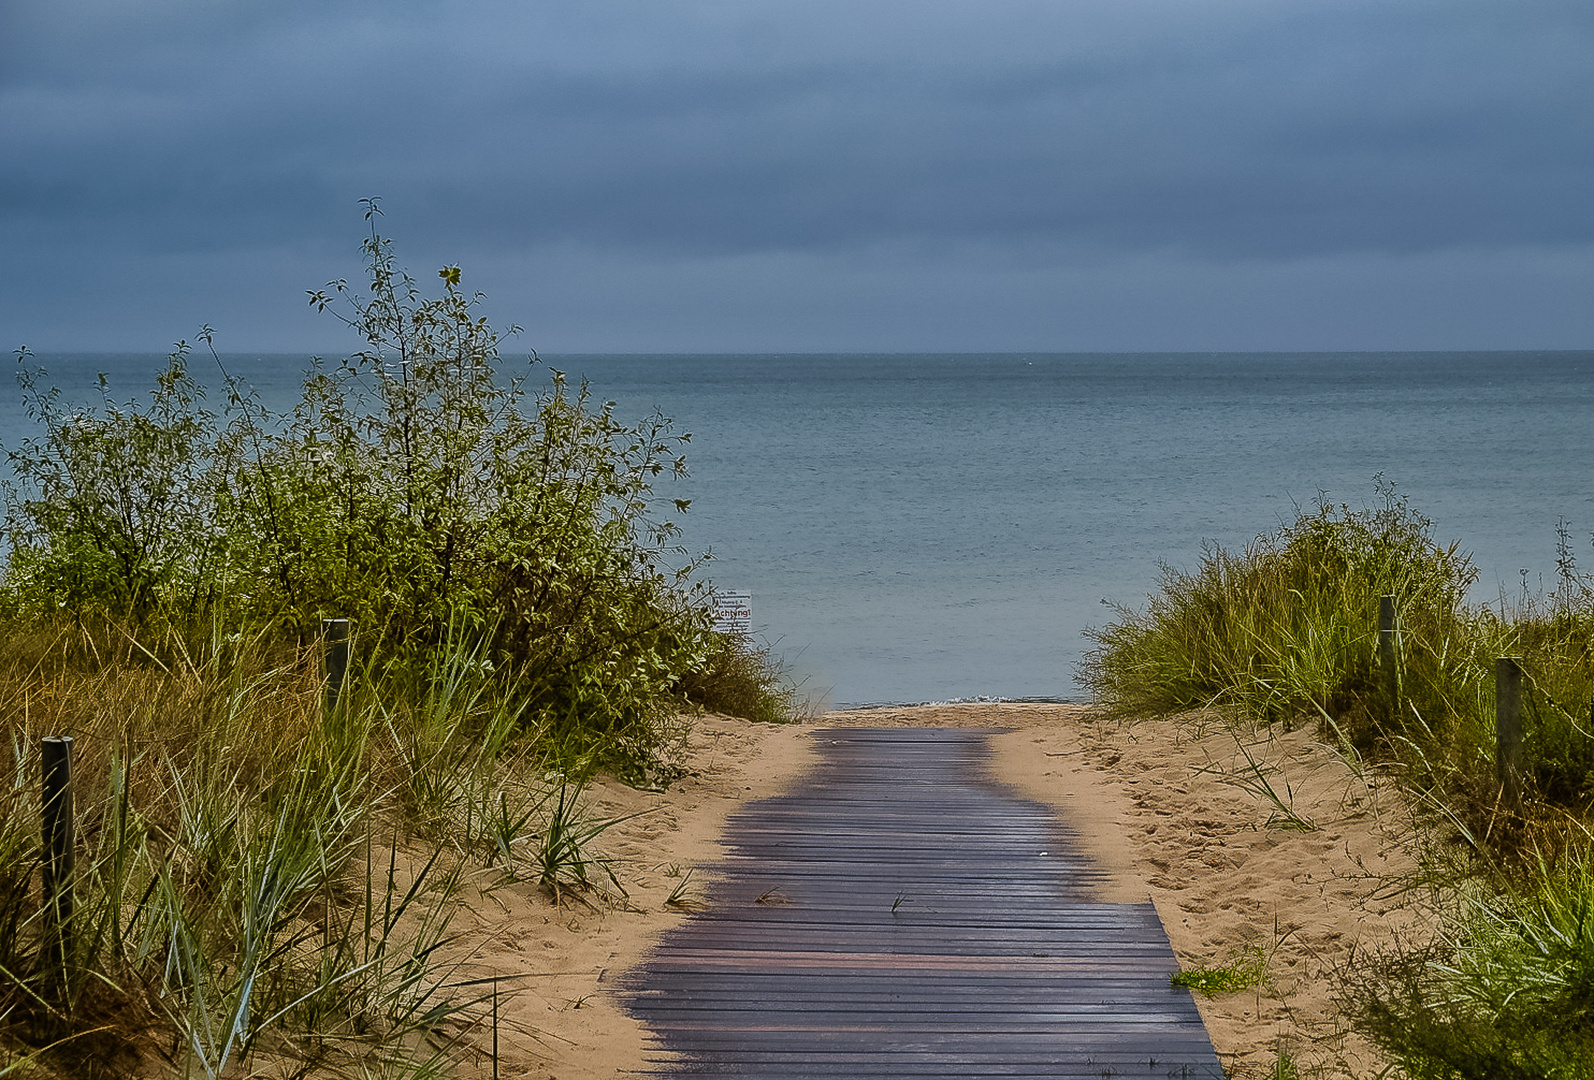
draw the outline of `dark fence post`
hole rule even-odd
[[[350,619],[345,618],[322,619],[322,626],[325,654],[325,669],[327,681],[325,696],[325,703],[328,711],[335,709],[342,694],[348,668]]]
[[[1522,670],[1516,660],[1509,658],[1498,658],[1496,666],[1496,688],[1497,778],[1505,802],[1513,809],[1519,807],[1521,794],[1520,781],[1522,726],[1521,696]]]
[[[1395,594],[1385,594],[1380,597],[1378,649],[1379,663],[1384,695],[1389,705],[1392,715],[1399,715],[1400,684],[1398,658],[1398,632]]]
[[[44,893],[46,908],[46,953],[52,974],[62,976],[73,951],[71,947],[75,859],[74,797],[72,775],[72,736],[49,736],[41,740],[43,802],[42,824],[44,855]]]

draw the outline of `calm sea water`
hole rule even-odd
[[[1437,536],[1472,551],[1482,571],[1479,601],[1553,580],[1557,520],[1569,522],[1585,567],[1594,567],[1594,353],[1462,354],[603,356],[545,357],[549,365],[589,379],[597,397],[616,400],[622,418],[660,409],[691,434],[691,478],[662,492],[693,501],[684,523],[688,546],[713,552],[709,574],[720,587],[752,592],[754,622],[814,692],[840,704],[983,696],[1075,697],[1074,670],[1089,644],[1081,632],[1112,617],[1103,600],[1138,606],[1155,584],[1159,562],[1191,567],[1207,542],[1238,546],[1322,498],[1358,506],[1371,502],[1379,473],[1436,523]],[[105,369],[121,397],[143,388],[158,356],[42,356],[67,396],[91,400],[93,374]],[[227,357],[271,402],[291,402],[304,357]],[[11,448],[26,428],[13,393],[0,411],[0,441]]]

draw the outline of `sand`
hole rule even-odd
[[[596,868],[589,873],[603,891],[567,891],[557,900],[535,882],[484,873],[467,886],[466,902],[450,928],[456,937],[447,955],[460,964],[457,980],[498,980],[498,1076],[544,1080],[583,1080],[621,1076],[645,1067],[646,1031],[624,1012],[614,990],[619,975],[638,963],[666,929],[686,918],[692,901],[701,898],[700,877],[722,855],[718,840],[730,812],[744,802],[780,793],[810,764],[810,726],[760,724],[708,717],[696,719],[683,762],[688,774],[661,792],[642,791],[601,776],[588,786],[580,803],[588,818],[625,818],[603,831],[590,845],[592,854],[608,858],[623,894]],[[475,1028],[459,1034],[472,1050],[458,1075],[492,1077],[493,1033],[485,1003]]]
[[[588,812],[603,817],[639,814],[606,830],[592,845],[609,857],[625,894],[566,896],[557,903],[534,883],[478,874],[454,927],[461,978],[499,979],[498,1075],[566,1080],[620,1076],[645,1067],[647,1033],[625,1014],[616,993],[616,978],[641,960],[663,931],[687,916],[670,898],[684,878],[687,899],[720,852],[717,840],[729,812],[743,801],[776,795],[812,765],[811,736],[823,726],[924,724],[1012,728],[994,738],[993,776],[1023,795],[1055,807],[1061,822],[1108,873],[1101,900],[1155,903],[1182,967],[1262,963],[1266,976],[1252,989],[1196,999],[1229,1076],[1266,1075],[1283,1049],[1304,1073],[1368,1075],[1381,1064],[1368,1046],[1344,1031],[1335,1011],[1332,974],[1359,949],[1379,944],[1424,918],[1409,893],[1387,899],[1390,884],[1411,873],[1409,820],[1392,783],[1353,769],[1302,730],[1237,737],[1216,720],[1103,725],[1080,706],[1004,704],[931,706],[828,713],[809,725],[771,726],[717,718],[698,719],[684,763],[691,772],[664,792],[644,792],[598,780],[587,792]],[[490,1023],[463,1032],[479,1075],[492,1076]],[[1276,804],[1261,787],[1264,778],[1280,798]]]

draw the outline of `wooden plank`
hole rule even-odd
[[[1004,789],[987,775],[990,731],[909,728],[828,730],[818,740],[824,763],[796,792],[743,808],[729,822],[725,860],[705,875],[708,909],[667,935],[654,955],[631,976],[627,1004],[667,1054],[646,1075],[754,1077],[1201,1076],[1222,1076],[1189,992],[1169,987],[1175,960],[1153,907],[1096,903],[1089,890],[1099,875],[1048,809]]]

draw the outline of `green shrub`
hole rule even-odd
[[[44,373],[27,366],[28,350],[18,350],[18,380],[25,409],[45,432],[7,454],[15,478],[7,483],[5,532],[11,548],[5,575],[6,606],[13,612],[107,613],[142,621],[162,607],[192,613],[204,603],[212,569],[215,417],[202,407],[203,392],[187,371],[188,345],[180,343],[159,375],[148,404],[113,401],[102,374],[100,410],[71,409],[61,402],[58,388],[44,388]]]
[[[707,657],[678,681],[676,690],[687,703],[712,712],[762,722],[784,722],[792,720],[795,714],[795,689],[786,683],[784,669],[766,646],[756,645],[743,636],[714,633],[711,638]]]
[[[378,643],[391,663],[421,663],[459,616],[491,634],[490,657],[524,687],[534,711],[578,718],[581,728],[599,737],[631,737],[669,706],[671,684],[706,655],[706,614],[687,578],[697,565],[677,546],[674,522],[655,516],[654,480],[683,474],[682,436],[660,415],[628,427],[614,419],[612,402],[594,407],[586,386],[572,392],[557,370],[547,391],[532,395],[523,376],[504,378],[499,337],[475,311],[480,299],[462,293],[457,266],[440,271],[444,295],[430,300],[395,266],[390,246],[373,228],[365,243],[371,282],[365,297],[338,281],[310,299],[354,328],[368,346],[333,369],[314,373],[287,428],[271,432],[240,408],[233,461],[222,518],[230,552],[249,584],[250,615],[286,618],[304,628],[331,611],[354,617],[366,641]]]
[[[147,406],[104,399],[98,411],[70,411],[26,364],[20,376],[25,400],[45,433],[10,454],[18,482],[6,492],[6,531],[11,549],[0,594],[14,620],[65,615],[90,630],[112,624],[143,654],[162,659],[203,646],[214,628],[272,627],[280,640],[307,643],[325,616],[353,618],[363,662],[388,670],[424,673],[456,624],[486,637],[486,659],[532,719],[570,743],[642,758],[657,750],[661,721],[676,708],[678,683],[715,653],[702,587],[690,582],[701,561],[688,557],[669,512],[685,512],[686,501],[657,499],[652,485],[684,474],[684,435],[658,414],[628,425],[555,370],[541,392],[527,388],[532,364],[513,374],[499,353],[504,339],[477,313],[481,298],[462,292],[458,267],[440,270],[441,295],[429,298],[396,264],[389,242],[375,230],[375,201],[367,203],[367,289],[335,281],[309,298],[357,332],[365,347],[336,365],[316,363],[291,414],[275,416],[232,379],[221,426],[188,371],[189,346],[179,342]]]

